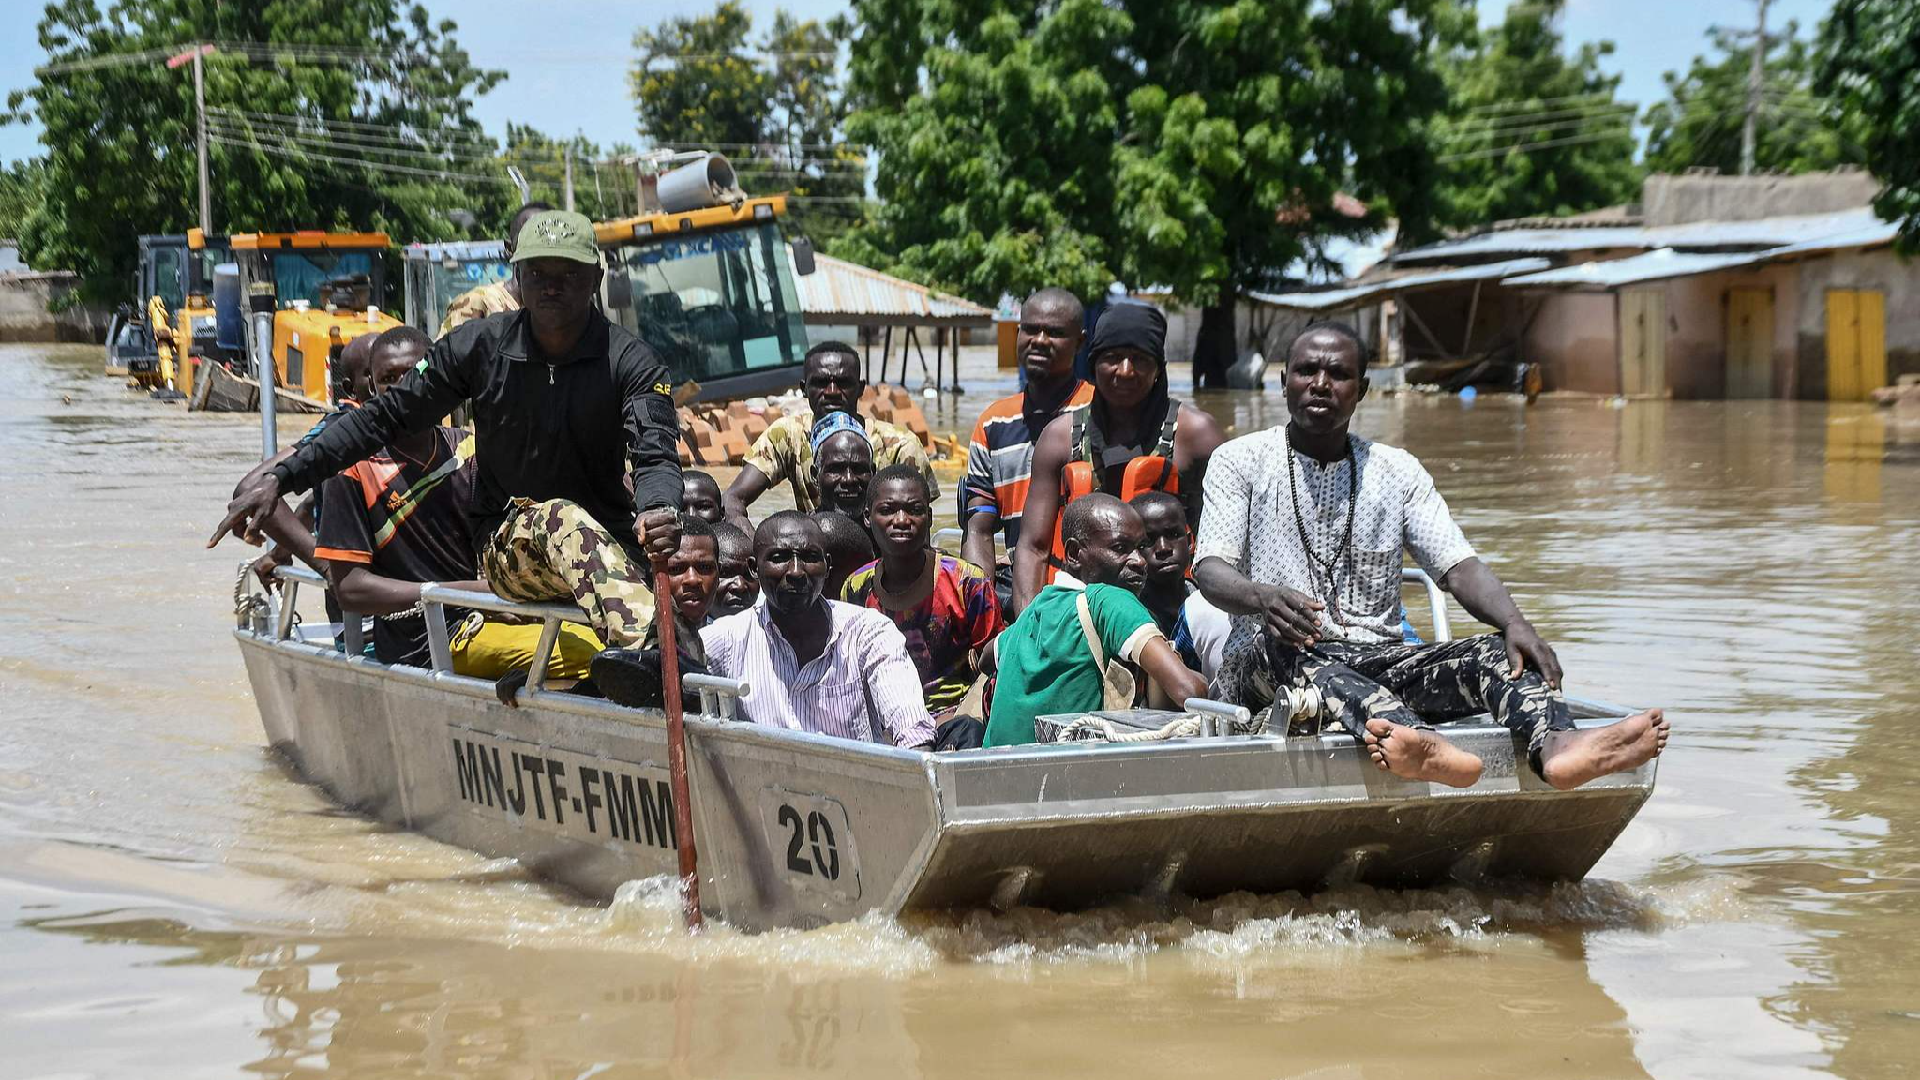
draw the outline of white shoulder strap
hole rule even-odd
[[[1107,663],[1103,647],[1093,622],[1086,593],[1083,589],[1076,598],[1076,612],[1085,637],[1094,659],[1096,668],[1104,671]]]

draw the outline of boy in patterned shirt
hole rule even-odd
[[[977,655],[999,634],[1002,624],[991,576],[982,568],[934,549],[930,540],[933,496],[920,472],[910,465],[894,465],[880,471],[869,485],[868,512],[880,557],[852,573],[845,585],[840,599],[884,613],[905,636],[908,654],[921,678],[927,708],[937,724],[948,719],[978,677]]]

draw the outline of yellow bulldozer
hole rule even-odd
[[[222,364],[202,365],[191,399],[192,407],[210,411],[249,411],[258,408],[260,379],[253,359],[264,345],[271,360],[277,411],[320,412],[335,404],[334,363],[343,347],[353,339],[401,325],[401,320],[378,307],[384,295],[386,256],[392,244],[384,233],[332,233],[305,231],[289,233],[242,233],[227,239],[238,267],[238,300],[248,312],[272,312],[270,341],[254,342],[255,324],[243,316],[249,345],[241,357]]]

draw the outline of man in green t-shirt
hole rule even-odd
[[[1098,711],[1103,707],[1103,679],[1077,609],[1083,593],[1105,659],[1120,659],[1141,669],[1174,702],[1205,696],[1207,685],[1200,675],[1185,667],[1136,594],[1145,582],[1145,529],[1138,511],[1110,495],[1094,493],[1069,503],[1061,523],[1065,567],[997,640],[997,681],[985,743],[987,747],[1034,743],[1034,717],[1042,715]]]

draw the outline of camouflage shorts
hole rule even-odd
[[[619,648],[641,647],[650,635],[655,605],[644,562],[639,560],[578,505],[565,500],[538,501],[515,497],[505,519],[483,546],[482,560],[489,585],[501,597],[526,603],[571,599],[585,610],[595,631],[608,646]]]
[[[1537,773],[1544,744],[1550,733],[1574,728],[1565,699],[1534,670],[1510,680],[1504,636],[1489,634],[1432,644],[1362,644],[1328,640],[1306,650],[1271,642],[1263,631],[1223,659],[1216,690],[1253,710],[1272,704],[1278,688],[1311,686],[1319,690],[1327,720],[1360,738],[1370,718],[1421,729],[1485,712],[1527,741],[1530,762]]]

